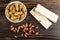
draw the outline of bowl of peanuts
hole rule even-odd
[[[26,18],[27,14],[27,8],[26,7],[22,2],[18,1],[14,1],[12,2],[11,2],[6,6],[5,11],[5,15],[8,20],[14,23],[18,23],[22,21]]]

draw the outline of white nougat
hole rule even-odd
[[[35,8],[35,6],[30,12],[35,19],[43,26],[44,26],[44,28],[48,29],[52,24],[47,18],[35,11],[34,12]]]
[[[58,19],[58,15],[57,15],[44,7],[41,5],[39,3],[35,9],[35,11],[36,11],[43,15],[50,20],[55,23],[56,23]]]

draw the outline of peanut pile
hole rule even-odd
[[[19,28],[15,28],[12,24],[10,27],[10,30],[13,32],[17,33],[21,32],[22,29],[22,33],[19,35],[22,37],[28,37],[33,34],[37,36],[38,34],[39,36],[39,32],[36,32],[36,31],[38,28],[38,26],[36,26],[30,23],[29,24],[27,23],[25,24],[24,24],[20,26],[17,27]],[[18,36],[15,36],[16,39]]]
[[[24,18],[27,11],[25,5],[21,4],[17,2],[16,2],[14,3],[13,3],[7,6],[6,9],[6,14],[8,17],[10,19],[15,22],[17,22],[23,18]]]

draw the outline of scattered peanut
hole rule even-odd
[[[28,28],[31,30],[32,28],[33,27]]]
[[[16,31],[19,29],[15,28],[15,32]]]
[[[16,30],[13,30],[13,32],[16,32]]]
[[[38,29],[38,26],[34,27],[37,29]]]
[[[26,27],[28,27],[28,24],[26,22]]]
[[[39,32],[36,32],[35,35],[39,35]]]
[[[13,28],[12,26],[11,31],[14,30],[14,26]]]
[[[26,27],[23,23],[23,27],[25,28]]]
[[[20,35],[23,37],[23,34]]]
[[[25,27],[21,26],[19,26],[23,29]]]
[[[32,24],[30,22],[29,26],[30,28]]]
[[[17,31],[18,34],[19,30],[19,28]]]
[[[36,26],[32,25],[33,28]]]
[[[18,26],[18,30],[19,29],[22,27]]]
[[[17,38],[16,34],[14,37]]]
[[[37,37],[39,34],[39,32],[37,32],[33,29],[38,29],[38,26],[33,25],[30,23],[31,24],[26,23],[24,26],[24,24],[20,26],[17,27],[19,28],[14,28],[12,24],[11,27],[11,31],[16,32],[14,33],[19,33],[22,28],[22,32],[24,33],[21,33],[21,37],[26,37],[26,38],[30,35],[35,34]],[[18,37],[16,36],[15,36],[16,38]]]
[[[24,36],[27,38],[28,36],[25,34]]]
[[[9,26],[12,28],[13,26],[14,25]]]

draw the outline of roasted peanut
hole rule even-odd
[[[11,17],[12,20],[16,20],[16,17],[14,16]]]
[[[23,23],[23,27],[25,28],[26,27]]]
[[[7,11],[6,14],[9,18],[10,16]]]
[[[23,34],[20,35],[23,37]]]
[[[26,23],[26,27],[28,27],[28,23]]]
[[[33,27],[28,28],[31,30],[32,28]]]
[[[25,34],[24,36],[27,38],[28,36]]]
[[[23,26],[19,26],[22,28],[23,30]]]
[[[8,10],[10,6],[8,4],[7,8]]]
[[[20,37],[26,37],[27,39],[28,36],[33,34],[37,36],[39,35],[39,32],[36,32],[35,29],[38,29],[38,26],[33,25],[30,23],[31,24],[25,23],[27,24],[24,24],[20,26],[17,27],[19,28],[14,28],[14,30],[12,29],[10,29],[14,32],[18,33],[22,30],[23,33],[19,34],[22,36]],[[13,25],[11,25],[11,28],[13,28]],[[30,24],[30,28],[29,26]],[[33,30],[33,28],[34,28],[34,29]],[[20,29],[21,29],[21,30],[20,31]]]
[[[38,29],[38,26],[34,27],[37,29]]]
[[[13,32],[16,32],[16,30],[13,30]]]
[[[16,34],[14,37],[17,38]]]
[[[15,2],[15,5],[17,12],[19,8],[18,9],[18,4],[19,3]]]
[[[13,13],[10,11],[9,14],[10,15]]]
[[[17,31],[18,34],[19,30],[19,28]]]
[[[26,7],[24,5],[23,7],[23,11],[25,14],[26,11]]]
[[[30,22],[29,27],[32,25]]]
[[[23,6],[21,3],[20,8],[20,12],[22,10]]]
[[[12,27],[11,30],[12,32],[14,29],[14,27]]]
[[[24,13],[21,11],[17,13],[20,15],[22,15]]]
[[[9,26],[12,28],[13,28],[13,25]]]
[[[19,29],[22,27],[18,26],[18,30]]]
[[[17,28],[14,29],[17,31]]]
[[[13,5],[11,5],[10,8],[11,12],[13,9]]]
[[[34,25],[30,26],[34,28],[35,26]]]
[[[39,35],[39,32],[36,32],[35,35]]]
[[[14,5],[13,10],[11,10],[13,14],[14,12],[15,14],[15,7]]]
[[[25,14],[23,14],[22,16],[21,14],[21,19],[24,18]]]

